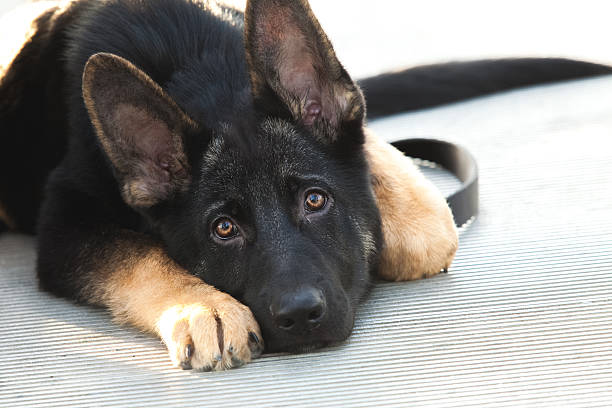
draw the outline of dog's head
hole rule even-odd
[[[362,148],[365,107],[362,94],[336,58],[331,45],[305,0],[253,0],[246,6],[245,37],[249,87],[240,108],[232,118],[212,121],[186,115],[169,93],[131,63],[115,55],[97,54],[89,59],[83,78],[84,99],[99,139],[116,176],[124,201],[141,214],[152,232],[158,234],[175,260],[206,282],[236,297],[250,307],[261,326],[268,351],[298,351],[344,340],[352,330],[355,308],[368,288],[370,271],[376,267],[381,241],[380,221]]]

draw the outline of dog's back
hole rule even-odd
[[[10,228],[34,233],[38,209],[42,200],[42,191],[49,172],[59,163],[65,152],[67,144],[67,110],[64,99],[66,80],[64,73],[63,58],[65,50],[67,29],[81,16],[85,3],[66,9],[56,6],[48,8],[31,22],[31,35],[10,64],[5,61],[4,72],[0,72],[0,175],[0,217]],[[26,12],[26,19],[32,15]]]

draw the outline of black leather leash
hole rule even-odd
[[[436,163],[456,176],[462,183],[462,187],[446,198],[452,211],[456,225],[461,226],[473,217],[477,215],[479,202],[478,193],[478,169],[475,159],[465,148],[449,142],[433,139],[416,138],[418,139],[406,139],[393,142],[392,145],[408,156]]]

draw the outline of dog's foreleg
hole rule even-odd
[[[365,151],[372,175],[373,188],[381,215],[384,243],[379,270],[379,276],[384,279],[397,281],[418,279],[432,276],[449,267],[454,257],[458,243],[458,237],[451,212],[444,198],[436,187],[426,179],[409,158],[370,131],[366,129]]]
[[[167,346],[171,360],[177,366],[202,370],[220,370],[241,365],[247,362],[260,353],[263,347],[259,327],[250,310],[230,296],[217,290],[188,273],[170,259],[161,247],[144,235],[129,231],[103,229],[90,234],[75,231],[58,233],[52,243],[46,240],[44,234],[41,238],[39,265],[39,275],[42,285],[51,291],[92,304],[101,305],[109,309],[117,321],[130,324],[159,336]],[[59,283],[53,280],[64,280]]]

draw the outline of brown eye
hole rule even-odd
[[[237,235],[237,229],[235,224],[230,220],[226,218],[218,220],[215,226],[214,231],[216,236],[221,239],[229,239]]]
[[[322,210],[325,206],[327,201],[327,197],[324,193],[317,191],[311,191],[306,194],[305,207],[308,211],[314,212]]]

